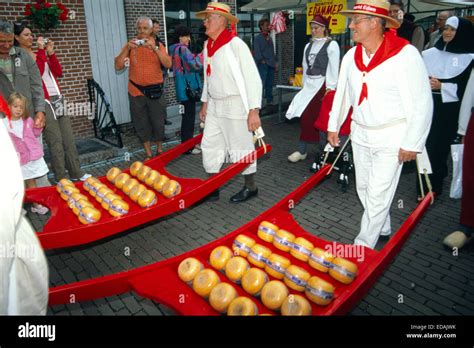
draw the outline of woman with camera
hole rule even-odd
[[[57,182],[66,177],[66,168],[71,179],[84,181],[92,175],[83,172],[80,167],[79,157],[74,139],[70,117],[71,115],[65,115],[66,109],[66,105],[64,97],[61,93],[57,79],[62,76],[62,68],[58,60],[54,51],[54,41],[45,39],[40,36],[37,40],[38,51],[33,52],[33,35],[31,29],[25,24],[15,25],[15,45],[20,47],[27,51],[33,58],[36,62],[42,77],[43,89],[46,101],[46,123],[43,134],[47,145],[50,151],[52,171]]]
[[[169,51],[172,56],[173,66],[173,73],[175,80],[176,95],[178,100],[182,106],[181,115],[182,113],[181,132],[181,142],[184,142],[192,138],[194,134],[196,107],[196,103],[201,97],[202,85],[199,73],[202,69],[203,65],[203,59],[202,54],[194,55],[188,47],[191,39],[191,35],[190,30],[186,27],[178,27],[176,30],[177,43],[171,46]],[[197,147],[187,153],[198,154],[202,151]]]

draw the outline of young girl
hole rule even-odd
[[[36,187],[36,178],[44,176],[48,173],[48,168],[43,158],[43,147],[39,140],[42,130],[34,127],[33,119],[28,117],[27,106],[27,99],[21,94],[15,92],[10,95],[7,102],[11,113],[11,121],[6,118],[2,121],[4,121],[16,150],[19,157],[22,173],[26,188],[32,188]],[[48,212],[48,208],[37,203],[33,203],[30,211],[43,215]]]

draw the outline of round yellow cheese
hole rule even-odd
[[[195,258],[189,257],[184,260],[179,264],[178,271],[178,275],[181,280],[187,283],[191,284],[197,274],[204,268],[201,262]]]
[[[177,181],[173,180],[170,180],[166,182],[162,189],[162,192],[161,192],[165,197],[170,198],[171,198],[180,194],[181,192],[181,186]]]
[[[138,180],[134,178],[130,178],[123,184],[122,191],[127,195],[129,195],[131,190],[136,186],[140,184]]]
[[[147,185],[152,187],[155,181],[160,175],[160,174],[158,171],[154,170],[150,170],[148,174],[145,176],[144,181]]]
[[[261,245],[257,244],[255,244],[251,249],[251,250],[247,257],[250,263],[260,268],[264,268],[268,259],[268,258],[272,253],[270,249]]]
[[[122,173],[122,172],[119,168],[115,167],[113,167],[109,169],[106,175],[106,177],[108,181],[113,183],[115,179],[118,175]]]
[[[105,210],[109,210],[111,202],[117,199],[122,201],[121,197],[116,194],[112,192],[111,192],[109,193],[108,193],[104,196],[101,204],[102,206]]]
[[[73,185],[64,185],[60,194],[61,198],[67,201],[72,194],[76,193],[80,193],[79,189],[78,189]]]
[[[290,260],[282,256],[273,253],[269,256],[265,267],[265,271],[270,275],[278,279],[283,279],[285,275],[286,270],[290,265],[291,264]]]
[[[139,161],[137,161],[133,163],[130,168],[130,174],[135,177],[138,175],[138,171],[140,170],[143,165],[143,163]]]
[[[283,251],[288,252],[290,249],[295,238],[294,234],[282,229],[279,229],[276,233],[273,239],[273,245],[277,248]]]
[[[96,197],[98,190],[104,185],[98,180],[94,180],[96,181],[91,181],[89,185],[90,189],[89,190],[89,194],[90,194],[94,197]]]
[[[232,257],[227,263],[225,269],[225,273],[228,279],[229,279],[234,282],[240,282],[241,279],[245,272],[250,268],[249,264],[246,259],[243,258],[239,256],[235,257]]]
[[[227,312],[228,307],[233,300],[238,297],[238,293],[233,286],[227,283],[219,283],[212,289],[209,298],[209,302],[212,308],[221,313]]]
[[[140,181],[144,182],[146,177],[151,171],[152,169],[149,167],[145,165],[143,165],[138,172],[137,177]]]
[[[258,310],[256,305],[253,301],[246,297],[238,297],[232,301],[229,306],[227,311],[227,315],[230,316],[253,316],[258,315]]]
[[[129,194],[130,199],[131,199],[135,202],[137,202],[141,194],[147,190],[146,186],[142,185],[144,184],[139,184],[132,189]]]
[[[304,238],[300,237],[299,237],[294,240],[290,251],[291,255],[300,260],[306,263],[309,259],[310,254],[311,256],[311,252],[314,248],[314,245],[310,242]]]
[[[216,272],[210,269],[204,269],[199,272],[195,277],[193,281],[193,289],[199,296],[207,298],[212,290],[220,281],[220,280]]]
[[[122,188],[126,181],[130,179],[130,175],[129,175],[126,173],[121,173],[115,178],[115,182],[114,183],[117,188],[122,189]]]
[[[289,295],[282,304],[281,309],[281,314],[284,316],[308,316],[312,314],[312,309],[310,304],[303,296],[297,295]]]
[[[210,263],[212,267],[218,270],[220,270],[224,269],[227,263],[231,258],[233,256],[232,251],[231,249],[225,246],[219,246],[212,251],[210,255]]]
[[[334,297],[334,293],[335,289],[333,285],[316,276],[313,276],[308,280],[305,293],[307,298],[316,304],[324,306],[330,303]]]
[[[64,178],[60,180],[56,186],[56,188],[57,192],[61,194],[65,186],[74,186],[74,184],[71,180]]]
[[[88,200],[88,198],[84,195],[80,193],[74,193],[70,195],[68,199],[68,205],[71,209],[76,206],[75,205],[76,202],[82,199],[84,200]]]
[[[78,218],[81,223],[86,224],[94,223],[100,220],[101,216],[101,215],[100,211],[94,208],[87,206],[83,208],[79,211],[79,213]]]
[[[332,261],[332,266],[329,271],[329,275],[342,283],[347,284],[351,283],[355,278],[357,274],[358,270],[357,265],[343,258],[336,257]]]
[[[307,282],[311,276],[307,271],[300,267],[294,265],[290,265],[286,270],[284,280],[285,284],[292,289],[297,291],[304,292]]]
[[[94,207],[87,199],[79,199],[79,200],[75,202],[75,205],[71,207],[73,212],[75,215],[79,215],[80,211],[84,208],[87,207],[95,208]]]
[[[262,302],[265,306],[271,310],[280,310],[283,303],[290,293],[288,289],[283,282],[275,280],[267,283],[263,288],[261,294],[261,298]]]
[[[315,269],[325,273],[327,273],[332,266],[332,261],[334,258],[334,256],[328,252],[320,248],[314,248],[310,256],[308,264]]]
[[[128,214],[129,210],[129,204],[124,201],[120,199],[117,199],[112,201],[109,205],[109,209],[108,210],[111,215],[115,217],[123,215]]]
[[[156,191],[161,192],[162,192],[164,186],[170,179],[165,175],[160,175],[159,178],[157,178],[153,184],[153,187]]]
[[[150,207],[156,204],[157,202],[157,198],[155,192],[151,190],[147,190],[143,192],[142,193],[138,199],[138,203],[141,207],[146,208]]]
[[[104,186],[103,186],[97,191],[96,200],[100,203],[101,203],[106,194],[113,193],[108,187]]]
[[[233,246],[234,254],[240,256],[247,257],[249,253],[251,248],[256,244],[255,240],[245,235],[241,234],[236,237],[236,238],[233,243]]]
[[[254,296],[259,296],[262,289],[264,285],[268,282],[268,278],[265,272],[258,268],[251,268],[242,276],[241,282],[243,289],[248,293]]]
[[[272,243],[273,241],[274,236],[279,229],[278,226],[275,225],[267,221],[263,221],[259,224],[257,235],[258,233],[259,238],[267,242]]]

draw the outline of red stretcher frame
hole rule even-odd
[[[150,160],[144,164],[177,181],[182,185],[182,192],[175,197],[169,199],[157,193],[158,203],[146,209],[141,207],[107,180],[105,176],[97,178],[105,184],[128,203],[130,207],[129,213],[119,217],[113,217],[84,189],[82,182],[74,184],[102,214],[101,218],[98,222],[85,225],[81,223],[56,190],[55,186],[31,189],[27,190],[25,196],[25,202],[31,203],[36,202],[48,207],[52,215],[41,231],[36,232],[42,246],[45,250],[77,246],[93,242],[119,233],[190,207],[224,184],[247,167],[252,162],[263,155],[265,151],[264,147],[259,147],[252,153],[206,180],[191,178],[181,178],[171,175],[165,168],[168,163],[201,142],[202,133],[186,142],[177,146]],[[271,151],[271,145],[266,144],[266,152]],[[129,174],[129,168],[122,171]]]
[[[361,263],[355,258],[345,257],[351,261],[357,263],[359,268],[358,275],[351,284],[344,285],[329,276],[314,269],[307,264],[294,258],[289,254],[277,249],[273,245],[258,238],[257,231],[259,224],[263,221],[270,221],[278,226],[310,241],[317,247],[324,248],[328,244],[343,246],[343,244],[330,242],[308,233],[299,226],[289,211],[298,201],[325,178],[330,166],[328,164],[271,208],[254,219],[231,233],[215,241],[181,255],[132,270],[51,288],[49,295],[49,305],[66,304],[74,296],[75,301],[87,301],[133,291],[139,295],[165,305],[181,315],[219,315],[206,300],[197,295],[190,286],[179,279],[177,270],[181,261],[188,257],[195,257],[203,263],[205,268],[212,268],[208,260],[213,249],[222,245],[231,247],[236,235],[245,234],[255,239],[257,243],[269,247],[272,251],[290,259],[291,263],[304,268],[312,275],[316,275],[336,286],[334,299],[328,306],[320,306],[312,303],[312,315],[343,315],[349,312],[363,297],[369,290],[400,249],[431,203],[431,194],[425,197],[386,244],[381,251],[364,248],[365,259]],[[257,306],[259,314],[279,314],[266,308],[259,299],[248,294],[239,285],[232,283],[222,272],[217,272],[221,281],[232,284],[240,296],[251,298]],[[305,294],[290,290],[291,294]],[[275,279],[269,275],[270,280]]]

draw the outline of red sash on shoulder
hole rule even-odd
[[[362,56],[363,52],[362,46],[359,42],[356,47],[355,56],[355,63],[358,69],[362,72],[364,76],[376,67],[400,52],[402,48],[410,43],[406,40],[397,36],[392,31],[387,31],[384,35],[384,40],[367,66],[364,65]],[[367,84],[363,81],[362,89],[358,103],[359,106],[363,101],[363,100],[368,98],[368,93]]]
[[[232,40],[236,35],[234,34],[230,31],[226,29],[219,34],[215,41],[209,38],[207,42],[207,48],[208,58],[212,58],[216,51],[223,46]],[[211,65],[209,60],[208,63],[206,71],[207,76],[210,76],[211,72]]]

